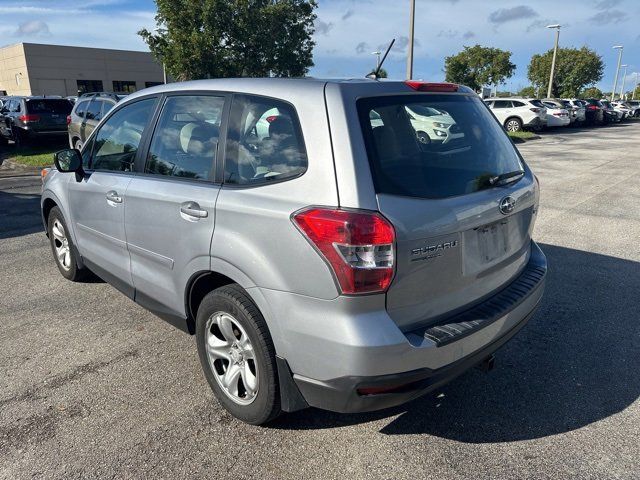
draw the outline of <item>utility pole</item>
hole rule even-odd
[[[409,40],[408,49],[407,66],[407,70],[406,75],[408,80],[412,79],[413,75],[413,64],[414,42],[414,35],[415,13],[415,0],[410,0],[410,17]]]
[[[628,65],[626,64],[620,66],[624,68],[624,73],[623,75],[621,88],[620,93],[620,101],[623,101],[624,99],[624,89],[626,81],[627,69]]]
[[[618,59],[616,72],[614,82],[613,89],[611,95],[611,101],[614,101],[615,94],[616,92],[617,84],[621,62],[623,50],[623,46],[621,45],[616,45],[618,46],[614,46],[611,48],[619,50],[619,54]]]
[[[559,41],[559,37],[561,25],[557,24],[552,25],[547,25],[547,27],[545,28],[556,29],[555,45],[554,48],[549,82],[547,94],[547,98],[552,98],[552,89],[556,59]]]
[[[380,67],[380,56],[382,52],[380,51],[376,51],[371,53],[372,55],[376,55],[377,59],[376,64],[376,69],[377,71]]]
[[[632,100],[635,100],[635,93],[638,87],[638,72],[635,72],[635,75],[636,79],[634,84],[634,88],[632,94]]]

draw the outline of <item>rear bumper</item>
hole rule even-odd
[[[365,412],[395,406],[414,399],[439,387],[481,362],[507,342],[524,326],[534,313],[543,293],[547,266],[545,256],[533,241],[530,261],[523,272],[507,287],[475,307],[433,327],[400,334],[404,340],[401,344],[369,346],[365,348],[353,346],[349,352],[327,351],[327,355],[333,354],[331,361],[342,363],[344,369],[385,370],[388,365],[405,365],[407,369],[399,369],[391,373],[359,375],[355,374],[320,380],[293,373],[295,385],[308,405],[338,412]],[[296,366],[292,363],[292,370],[296,373]]]
[[[529,122],[525,123],[524,126],[531,127],[543,127],[546,125],[546,121],[541,118],[536,116],[532,118]]]

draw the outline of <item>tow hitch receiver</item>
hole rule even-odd
[[[494,369],[495,363],[495,356],[496,355],[492,354],[491,355],[482,360],[477,366],[477,368],[486,373]]]

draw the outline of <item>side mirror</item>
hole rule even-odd
[[[82,160],[81,153],[76,149],[66,149],[56,152],[54,155],[54,163],[57,170],[63,173],[69,173],[74,172],[81,175],[83,171],[82,166]]]

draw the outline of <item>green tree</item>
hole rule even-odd
[[[604,95],[602,91],[596,87],[590,87],[580,92],[580,97],[585,98],[591,98],[600,99],[604,97]]]
[[[388,72],[383,68],[382,67],[378,73],[377,78],[388,78]],[[367,76],[372,75],[375,73],[375,69],[368,74],[369,75]]]
[[[604,64],[600,55],[585,46],[579,49],[571,48],[558,48],[552,90],[552,97],[576,97],[585,88],[593,85],[603,78]],[[553,53],[552,49],[543,54],[534,54],[528,68],[528,77],[535,87],[539,87],[546,97],[547,93]]]
[[[528,86],[523,88],[518,92],[518,96],[520,96],[524,98],[535,98],[537,97],[536,92],[536,88],[532,86]]]
[[[464,84],[478,92],[484,85],[498,85],[503,83],[514,74],[516,67],[511,61],[511,52],[500,49],[477,45],[470,47],[466,45],[460,53],[445,58],[445,81]]]
[[[155,58],[164,64],[169,74],[179,80],[224,77],[303,76],[313,64],[312,58],[313,40],[316,0],[155,0],[158,11],[156,17],[158,28],[152,31],[144,29],[138,32],[148,45]]]

